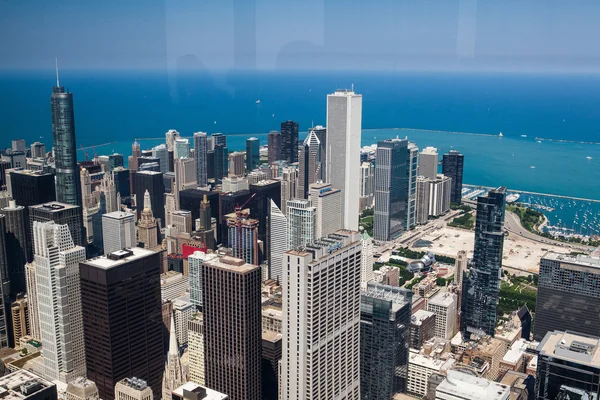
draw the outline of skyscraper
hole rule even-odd
[[[51,105],[53,139],[54,147],[55,168],[56,182],[56,199],[60,202],[68,204],[81,206],[82,202],[79,169],[77,164],[76,143],[73,98],[73,94],[66,91],[64,87],[59,84],[58,77],[58,67],[57,69],[57,83],[53,90],[50,101]]]
[[[503,232],[504,222],[506,187],[501,187],[490,190],[486,196],[478,196],[477,205],[474,252],[469,275],[467,280],[462,283],[464,287],[462,303],[464,323],[461,324],[463,337],[468,338],[473,333],[479,336],[487,335],[494,336],[497,317],[497,309],[499,298],[500,282],[504,234]]]
[[[189,141],[188,139],[180,138],[176,138],[174,144],[174,161],[175,159],[184,158],[189,158],[190,156],[190,146]]]
[[[269,260],[269,279],[281,280],[283,271],[282,268],[283,258],[282,260],[283,254],[288,248],[288,235],[287,218],[275,203],[270,199],[269,230],[270,243]]]
[[[208,182],[207,159],[208,148],[207,135],[205,132],[197,132],[193,134],[194,146],[194,158],[196,165],[196,173],[198,186],[203,187],[207,186]]]
[[[418,172],[420,176],[431,179],[435,179],[438,173],[438,156],[437,149],[433,147],[425,147],[419,155],[419,159]]]
[[[157,229],[157,225],[152,213],[150,193],[147,190],[144,194],[144,207],[139,221],[138,222],[138,241],[143,244],[146,249],[153,249],[158,245]]]
[[[408,154],[407,147],[409,142],[405,139],[391,139],[378,142],[377,148],[374,191],[375,195],[374,227],[374,240],[379,241],[390,241],[400,236],[405,230],[405,226],[408,198]]]
[[[293,167],[288,167],[283,169],[281,180],[281,209],[284,214],[287,215],[287,201],[295,198],[297,189],[298,181],[298,169]]]
[[[9,333],[8,307],[10,303],[10,299],[9,295],[10,289],[10,284],[8,270],[7,249],[5,240],[6,224],[6,220],[4,215],[0,213],[0,345],[2,348],[10,346],[9,339]]]
[[[364,284],[368,282],[373,280],[373,241],[371,236],[367,232],[363,231],[361,235],[362,244],[361,261],[361,283]]]
[[[188,272],[189,282],[190,302],[195,305],[197,310],[202,310],[202,266],[205,261],[213,259],[217,256],[213,253],[209,254],[200,251],[196,251],[188,257]]]
[[[228,176],[231,177],[235,176],[239,177],[243,177],[245,174],[245,166],[244,153],[240,152],[233,152],[228,155],[228,161],[229,165],[228,170]]]
[[[428,179],[429,187],[429,215],[437,217],[444,214],[450,210],[451,183],[451,179],[439,173],[434,179]]]
[[[25,219],[26,216],[24,207],[16,205],[14,200],[11,200],[8,207],[2,208],[0,213],[5,215],[5,225],[4,238],[7,250],[8,272],[8,278],[10,282],[10,295],[14,300],[17,294],[26,290],[25,273],[25,265],[30,257],[31,245],[28,241],[30,237],[27,230],[29,228]]]
[[[214,151],[214,165],[213,169],[215,182],[221,183],[223,178],[228,175],[228,149],[226,146],[216,143]]]
[[[228,233],[228,243],[232,250],[233,256],[237,258],[242,259],[248,264],[259,265],[258,230],[259,220],[249,218],[249,212],[238,209],[235,214],[227,219]]]
[[[165,144],[160,144],[152,149],[152,157],[159,160],[160,172],[165,173],[169,172],[169,157],[168,150]]]
[[[271,131],[268,135],[268,161],[269,165],[274,162],[282,159],[281,154],[281,134],[277,131]]]
[[[134,192],[136,196],[136,201],[140,202],[137,208],[138,219],[141,219],[141,213],[143,210],[142,203],[146,191],[149,192],[151,200],[151,208],[153,216],[160,219],[161,226],[164,226],[165,222],[164,197],[165,190],[164,187],[163,173],[152,171],[140,171],[135,174],[135,185]]]
[[[44,376],[63,382],[68,382],[76,377],[85,376],[86,368],[82,314],[80,281],[79,276],[79,262],[85,261],[85,248],[73,244],[68,225],[59,225],[52,222],[33,222],[34,256],[36,267],[36,287],[42,346],[44,350]]]
[[[321,148],[320,153],[320,161],[321,167],[319,180],[325,181],[327,178],[326,171],[327,147],[327,129],[321,125],[317,125],[309,129],[309,133],[315,133],[320,143]]]
[[[258,232],[258,240],[262,241],[268,253],[270,243],[270,239],[267,235],[267,219],[269,215],[269,210],[270,200],[274,201],[276,205],[280,206],[281,192],[281,184],[279,181],[271,180],[264,180],[250,185],[250,193],[254,196],[249,203],[252,217],[259,221]],[[267,253],[266,258],[268,259],[270,255]]]
[[[46,156],[46,148],[44,143],[39,142],[35,142],[31,144],[31,157],[34,158],[45,158]]]
[[[27,291],[28,297],[28,308],[30,324],[30,333],[33,338],[40,340],[41,336],[39,317],[36,276],[37,265],[34,261],[25,265]]]
[[[310,185],[316,182],[320,179],[321,171],[321,144],[315,132],[310,132],[300,148],[299,153],[298,175],[299,175],[296,197],[302,199],[307,198]]]
[[[28,305],[28,298],[19,296],[16,301],[11,304],[11,311],[13,338],[14,343],[18,343],[21,338],[30,334],[30,323]]]
[[[288,211],[287,218],[288,222],[288,226],[287,230],[288,234],[288,240],[287,249],[297,249],[304,246],[309,243],[313,242],[316,238],[316,208],[312,206],[310,201],[302,199],[289,200],[287,206]]]
[[[360,197],[359,208],[360,212],[364,211],[364,210],[373,206],[374,196],[374,191],[373,189],[375,169],[373,162],[362,162],[360,170]]]
[[[220,258],[207,261],[202,265],[202,283],[203,315],[205,339],[205,380],[207,386],[229,395],[232,400],[261,400],[261,357],[262,335],[261,323],[262,319],[261,308],[261,272],[259,267],[248,264],[240,259],[225,256]]]
[[[600,280],[600,258],[583,255],[568,255],[548,252],[540,260],[540,265],[535,318],[534,340],[541,341],[548,332],[555,330],[576,332],[585,335],[600,336],[600,288],[598,284]]]
[[[12,197],[18,206],[28,207],[32,205],[40,204],[55,201],[56,199],[55,178],[53,174],[43,171],[21,170],[11,171],[9,177]]]
[[[422,176],[418,176],[416,184],[416,211],[415,224],[423,224],[427,223],[429,216],[430,183],[429,179]]]
[[[281,123],[281,159],[282,159],[290,163],[298,162],[298,144],[299,126],[298,122],[289,120]]]
[[[133,214],[125,212],[117,211],[118,212],[107,213],[102,216],[103,237],[104,249],[105,253],[108,254],[118,250],[134,247],[136,244],[135,223]]]
[[[221,133],[213,133],[211,136],[212,141],[214,146],[219,145],[224,146],[222,147],[227,147],[227,136]]]
[[[362,95],[346,90],[340,90],[327,96],[327,167],[327,180],[332,186],[341,190],[343,202],[341,210],[343,217],[343,227],[347,229],[358,230],[359,208],[360,191],[356,181],[360,173],[360,157],[362,110]]]
[[[32,233],[33,231],[33,222],[45,222],[52,221],[60,225],[68,225],[70,234],[76,246],[81,246],[84,244],[82,232],[82,220],[81,207],[57,202],[52,202],[43,204],[31,206],[29,208],[29,224]]]
[[[281,364],[281,376],[280,399],[326,399],[333,398],[358,399],[360,388],[360,338],[360,267],[361,240],[358,232],[342,230],[309,244],[303,251],[291,250],[284,253],[284,259],[282,283],[283,295],[283,319],[289,323],[283,324],[283,346]],[[339,284],[341,278],[344,282]]]
[[[252,137],[246,140],[246,169],[248,173],[253,170],[257,168],[260,164],[260,139],[256,137]]]
[[[173,195],[175,196],[177,210],[180,209],[179,200],[179,192],[191,188],[197,188],[196,165],[195,160],[190,158],[175,158],[174,163],[175,179],[173,191]]]
[[[407,205],[407,209],[405,221],[405,230],[411,230],[416,224],[416,200],[417,194],[416,194],[418,171],[418,147],[413,143],[409,142],[407,147],[408,155],[408,184]]]
[[[360,320],[360,383],[361,399],[368,400],[388,400],[396,393],[405,392],[407,388],[409,352],[412,292],[405,289],[381,284],[369,283],[365,292],[361,293]]]
[[[340,210],[342,201],[341,196],[341,191],[337,189],[332,188],[330,184],[326,183],[313,183],[309,188],[309,199],[312,205],[316,210],[316,229],[315,238],[324,237],[342,228],[342,216]]]
[[[462,195],[463,172],[464,162],[464,156],[458,150],[450,150],[449,153],[443,155],[442,166],[442,174],[452,179],[451,196],[451,202],[459,204],[461,203]]]
[[[126,250],[122,250],[80,263],[81,295],[84,316],[85,344],[87,363],[87,377],[97,383],[101,399],[114,400],[114,386],[125,376],[136,376],[147,381],[157,399],[161,397],[164,366],[161,296],[160,287],[160,254],[153,251],[136,247]]]

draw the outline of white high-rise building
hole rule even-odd
[[[373,239],[368,234],[365,230],[361,236],[362,243],[361,264],[361,281],[363,284],[373,280],[374,279],[373,266]]]
[[[185,158],[189,158],[190,156],[190,147],[189,140],[187,139],[180,138],[176,138],[174,142],[174,159]]]
[[[407,206],[405,230],[411,230],[416,224],[416,208],[417,188],[418,166],[418,147],[413,143],[408,142],[408,187]]]
[[[196,251],[188,257],[188,275],[190,298],[190,302],[195,305],[198,310],[202,307],[202,266],[204,262],[217,258],[217,254],[207,254],[200,251]]]
[[[26,287],[28,298],[28,309],[30,325],[30,335],[39,341],[41,336],[38,308],[37,290],[36,281],[36,272],[37,266],[34,260],[33,262],[25,264],[26,282]]]
[[[426,177],[424,178],[434,179],[438,172],[438,158],[439,160],[437,149],[433,147],[425,147],[421,152],[419,156],[420,157],[418,167],[418,175]]]
[[[174,151],[175,147],[175,140],[179,138],[180,136],[179,132],[175,130],[170,130],[165,133],[166,138],[166,144],[168,151]]]
[[[360,170],[360,210],[361,212],[368,208],[370,208],[373,206],[374,196],[374,192],[373,185],[375,170],[374,164],[371,162],[362,162]]]
[[[175,322],[175,329],[177,340],[180,346],[186,345],[188,341],[188,322],[196,310],[195,306],[190,301],[189,295],[183,295],[173,300],[173,315]]]
[[[417,180],[416,213],[416,217],[415,224],[426,224],[429,216],[429,212],[430,180],[422,176],[418,176]]]
[[[316,238],[324,237],[342,228],[341,206],[342,200],[340,190],[332,188],[330,183],[313,183],[309,188],[308,196],[312,206],[316,208]]]
[[[287,218],[288,226],[288,242],[287,249],[295,249],[313,241],[316,239],[316,208],[311,205],[310,201],[302,199],[295,199],[288,202],[287,206],[288,210]]]
[[[343,223],[344,229],[358,230],[360,189],[357,180],[360,174],[361,127],[362,121],[362,95],[357,94],[352,90],[339,90],[327,96],[327,135],[326,144],[327,164],[326,168],[327,180],[332,186],[341,190]]]
[[[282,280],[282,260],[283,254],[288,248],[288,235],[287,218],[277,206],[271,198],[270,202],[269,221],[270,252],[269,267],[269,278]]]
[[[449,211],[450,209],[451,182],[451,178],[445,176],[439,173],[435,178],[429,180],[430,187],[429,190],[429,215],[434,216],[439,216]]]
[[[360,348],[360,285],[361,263],[359,255],[362,245],[360,234],[354,231],[340,230],[327,238],[323,238],[309,246],[311,252],[291,250],[283,254],[284,271],[282,283],[283,297],[283,328],[283,346],[280,373],[280,400],[301,399],[360,399]]]
[[[457,307],[456,295],[449,292],[440,292],[428,301],[428,311],[436,313],[435,336],[445,339],[452,339],[458,330],[456,323],[457,319],[456,317],[458,312]]]
[[[174,161],[174,169],[175,177],[174,192],[176,199],[176,206],[179,211],[179,192],[186,189],[197,188],[196,165],[194,158],[176,158]]]
[[[188,346],[189,368],[189,380],[200,385],[205,385],[204,360],[204,343],[203,322],[202,313],[195,313],[188,322]]]
[[[152,149],[152,156],[159,159],[160,172],[165,173],[169,172],[169,158],[167,146],[164,144],[160,144]]]
[[[133,247],[136,245],[135,223],[134,214],[125,212],[117,211],[118,212],[107,213],[102,216],[102,228],[105,254],[109,254],[115,251]]]
[[[36,266],[36,282],[38,309],[40,328],[40,337],[44,351],[44,375],[47,379],[68,382],[76,377],[85,376],[86,370],[79,268],[79,262],[85,261],[85,249],[79,246],[75,246],[67,225],[58,225],[51,222],[37,222],[33,223],[34,251],[34,259]]]
[[[295,198],[299,176],[298,169],[293,167],[284,167],[283,170],[281,180],[281,210],[285,216],[287,214],[287,201]]]

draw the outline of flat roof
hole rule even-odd
[[[428,304],[436,305],[444,307],[449,307],[451,304],[456,302],[455,297],[452,293],[448,292],[440,292],[437,294],[429,300]]]
[[[571,332],[553,331],[555,332],[548,332],[537,348],[539,352],[540,356],[549,356],[600,369],[600,338],[591,336],[586,336]]]
[[[558,261],[562,263],[572,264],[578,266],[582,266],[596,268],[600,268],[600,258],[581,254],[573,255],[563,254],[552,252],[548,252],[541,258],[544,259]]]
[[[116,211],[114,212],[106,213],[101,216],[104,218],[118,219],[133,218],[134,214],[122,211]]]
[[[88,260],[84,262],[84,264],[104,269],[108,269],[125,264],[129,262],[147,257],[157,253],[154,251],[137,247],[133,247],[126,250],[119,250],[110,254],[123,257],[115,260],[108,259],[106,255]],[[134,253],[128,256],[127,257],[128,252]]]
[[[430,317],[435,315],[435,313],[421,309],[421,310],[416,311],[411,317],[411,324],[415,325],[420,326],[425,319],[430,318]]]
[[[42,209],[46,210],[50,212],[58,212],[62,211],[66,209],[72,209],[79,208],[79,206],[53,201],[55,202],[50,202],[42,204],[35,205],[29,206],[29,208],[34,209]]]
[[[27,370],[22,369],[10,374],[0,377],[0,397],[11,400],[18,399],[24,399],[36,393],[35,391],[29,395],[26,395],[21,392],[21,386],[25,384],[38,382],[42,386],[41,390],[55,385],[51,382]]]
[[[265,340],[271,342],[276,342],[280,340],[282,340],[282,335],[283,334],[272,331],[267,330],[263,330],[262,333],[262,340]]]
[[[463,398],[493,400],[499,400],[508,399],[510,392],[510,387],[506,385],[488,380],[488,379],[477,377],[457,371],[449,370],[446,378],[439,385],[436,390],[439,392],[450,394],[458,398]]]
[[[190,391],[194,391],[198,389],[204,389],[206,392],[206,396],[200,399],[203,400],[221,400],[228,399],[228,395],[219,392],[199,385],[193,382],[188,382],[173,390],[173,394],[175,394],[183,398],[183,391],[185,390]]]
[[[451,358],[445,360],[438,358],[429,357],[420,353],[416,350],[412,349],[411,348],[409,358],[409,363],[435,370],[439,372],[450,367],[455,363],[455,359]],[[410,372],[410,366],[409,369]]]
[[[250,264],[246,263],[244,260],[233,257],[227,256],[221,256],[221,257],[205,260],[205,264],[222,269],[243,273],[249,272],[260,267]]]

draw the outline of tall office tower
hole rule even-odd
[[[2,154],[1,159],[8,162],[11,168],[18,169],[22,168],[26,168],[27,164],[27,161],[25,153],[20,151],[10,151],[12,152]]]
[[[288,248],[288,232],[287,219],[285,215],[275,203],[270,199],[269,224],[270,250],[269,252],[270,256],[268,260],[269,264],[269,278],[279,281],[282,279],[283,269],[282,271],[283,254]]]
[[[81,191],[79,175],[79,169],[77,163],[76,144],[73,96],[71,92],[66,92],[64,87],[59,84],[57,71],[57,83],[53,90],[50,101],[51,105],[55,167],[56,183],[56,199],[60,202],[68,204],[81,206]]]
[[[224,146],[222,147],[227,147],[227,136],[221,133],[213,133],[211,136],[214,146],[219,145]]]
[[[84,314],[85,342],[87,361],[87,377],[97,383],[101,399],[114,399],[113,387],[124,376],[137,376],[147,381],[156,397],[160,397],[162,392],[162,375],[164,367],[162,329],[163,325],[162,318],[160,283],[160,253],[135,247],[127,250],[122,250],[80,263],[81,285],[81,296]]]
[[[463,250],[460,250],[457,255],[455,263],[455,267],[454,280],[459,288],[462,287],[464,271],[465,273],[467,270],[467,264],[468,260],[467,256],[467,252]]]
[[[174,161],[175,178],[174,193],[177,205],[177,209],[179,209],[179,193],[180,191],[197,187],[196,166],[195,160],[191,158],[176,158]]]
[[[31,157],[34,158],[45,158],[46,156],[46,148],[44,143],[39,142],[35,142],[31,144]]]
[[[0,213],[0,348],[8,347],[15,344],[10,342],[9,306],[10,302],[10,283],[8,270],[7,249],[5,239],[6,225],[5,216]]]
[[[25,265],[29,259],[28,254],[32,246],[28,242],[28,236],[25,211],[23,206],[17,206],[14,200],[11,200],[8,207],[3,208],[0,211],[4,216],[5,225],[4,238],[6,244],[8,268],[8,278],[10,281],[10,293],[5,293],[5,295],[9,294],[14,299],[17,294],[26,290],[25,275]]]
[[[82,207],[83,225],[84,231],[87,235],[84,239],[84,246],[93,241],[93,233],[92,218],[98,211],[98,199],[92,196],[91,187],[91,178],[89,172],[86,168],[82,168],[80,174],[82,193]]]
[[[7,190],[7,184],[8,186],[7,177],[7,170],[11,169],[12,168],[9,161],[4,160],[0,158],[0,191],[4,191]]]
[[[165,173],[169,172],[169,155],[168,150],[165,144],[160,144],[152,149],[152,157],[158,159],[159,159],[160,172]]]
[[[246,178],[249,184],[255,184],[263,180],[269,179],[269,175],[265,172],[258,169],[259,170],[252,171],[248,174]]]
[[[200,209],[199,220],[200,223],[196,230],[203,231],[207,231],[212,229],[212,214],[210,202],[208,200],[208,196],[204,193],[203,199],[200,205]]]
[[[457,330],[456,322],[457,320],[456,316],[458,312],[457,305],[456,295],[449,292],[440,292],[433,297],[430,298],[427,305],[428,311],[436,313],[435,336],[449,340],[456,334]]]
[[[114,212],[119,211],[120,207],[117,190],[114,179],[114,175],[113,172],[105,172],[101,184],[101,190],[105,198],[105,202],[106,212]]]
[[[360,398],[367,400],[388,400],[396,393],[405,392],[407,387],[409,354],[412,292],[402,288],[372,283],[367,285],[367,290],[361,294],[360,309]]]
[[[301,199],[289,200],[287,205],[288,213],[287,217],[288,223],[288,240],[287,249],[298,249],[312,242],[317,238],[316,233],[317,229],[316,224],[316,208],[312,206],[310,201]]]
[[[128,167],[130,171],[137,171],[139,166],[138,163],[138,158],[141,157],[141,151],[139,142],[135,139],[132,145],[132,155],[128,157]]]
[[[229,165],[228,170],[228,176],[230,177],[234,176],[243,177],[245,174],[245,164],[244,153],[240,152],[233,152],[228,155],[228,161]]]
[[[216,254],[209,254],[199,251],[195,251],[194,253],[188,256],[188,270],[189,282],[190,302],[195,305],[197,310],[202,310],[202,268],[205,261],[216,259]]]
[[[183,158],[189,158],[190,154],[190,146],[189,141],[188,139],[178,138],[179,139],[175,139],[174,148],[174,159]]]
[[[283,266],[284,273],[282,278],[283,300],[283,319],[289,323],[283,325],[283,345],[280,374],[281,378],[280,398],[284,400],[294,399],[359,398],[360,316],[360,259],[362,245],[359,232],[341,230],[306,246],[304,251],[290,250],[284,253]]]
[[[116,167],[112,172],[113,177],[117,193],[119,194],[121,198],[125,198],[131,196],[131,186],[130,188],[131,175],[129,170],[121,167]]]
[[[451,187],[451,179],[439,173],[435,178],[429,180],[429,215],[437,217],[448,212],[450,209]]]
[[[340,190],[332,188],[330,184],[326,183],[315,183],[310,185],[308,194],[308,198],[312,205],[316,210],[316,227],[315,238],[324,237],[342,228],[342,223],[341,206],[342,202]]]
[[[188,380],[184,375],[179,354],[179,348],[176,335],[175,324],[173,316],[171,314],[169,348],[165,364],[163,377],[162,400],[172,400],[171,392]]]
[[[361,283],[366,283],[373,280],[373,262],[374,264],[373,255],[373,240],[371,236],[364,230],[361,235],[362,244],[361,263]]]
[[[167,131],[165,135],[166,139],[166,144],[168,152],[169,151],[174,151],[175,149],[175,141],[180,138],[180,133],[177,131],[172,129]]]
[[[462,306],[464,323],[461,323],[463,337],[468,339],[472,333],[480,336],[487,335],[494,336],[497,317],[497,309],[499,298],[500,282],[504,234],[503,235],[506,188],[501,187],[490,190],[486,196],[478,196],[477,205],[474,252],[469,275],[466,283],[466,288],[463,292]]]
[[[203,187],[208,185],[207,157],[208,149],[208,145],[207,136],[206,132],[197,132],[193,134],[194,150],[194,158],[196,165],[196,174],[198,186]]]
[[[12,198],[18,206],[28,207],[32,205],[55,201],[56,197],[55,183],[53,174],[42,171],[20,170],[14,170],[9,173],[10,186]]]
[[[435,179],[438,173],[438,153],[436,148],[432,147],[426,147],[420,152],[419,157],[418,172],[419,176],[423,176],[430,179]]]
[[[13,334],[13,338],[15,345],[19,343],[20,338],[25,336],[30,335],[30,323],[28,305],[28,301],[27,297],[21,297],[14,301],[11,305],[11,313]]]
[[[215,182],[220,183],[224,177],[228,175],[228,151],[227,147],[220,144],[216,144],[214,152],[214,176]]]
[[[281,159],[286,161],[292,163],[298,162],[298,144],[299,126],[298,122],[289,120],[281,123]]]
[[[464,156],[458,150],[450,150],[449,153],[443,155],[442,166],[442,174],[452,179],[451,198],[451,202],[459,204],[461,203],[462,195],[463,174],[464,160]]]
[[[134,215],[130,213],[118,211],[118,212],[109,213],[102,215],[103,239],[105,253],[108,254],[118,250],[134,247],[136,244],[136,236]]]
[[[36,275],[37,266],[35,261],[25,265],[26,279],[26,284],[28,299],[28,309],[30,325],[30,335],[39,341],[41,337],[38,307]]]
[[[237,209],[234,216],[227,218],[228,234],[228,242],[234,257],[242,259],[249,264],[259,265],[258,230],[259,220],[249,218],[249,212]]]
[[[252,137],[246,140],[246,169],[248,173],[253,170],[257,168],[260,164],[260,141],[258,137]]]
[[[15,139],[13,140],[12,141],[12,151],[19,151],[26,152],[26,143],[24,139]]]
[[[34,256],[36,266],[36,286],[42,346],[44,350],[44,376],[63,382],[70,382],[73,378],[86,375],[86,356],[84,342],[80,280],[78,263],[85,260],[85,249],[73,243],[68,225],[59,225],[52,222],[33,222]]]
[[[33,222],[47,222],[52,221],[57,224],[62,225],[67,225],[71,236],[76,246],[82,246],[84,243],[83,236],[81,207],[57,202],[48,203],[31,206],[29,208],[29,224],[31,232],[33,231]]]
[[[418,147],[413,143],[409,142],[407,147],[408,153],[408,188],[405,224],[405,230],[411,230],[416,224],[416,191],[418,172]]]
[[[200,385],[205,385],[205,372],[204,365],[205,361],[204,350],[204,334],[202,313],[199,312],[193,315],[191,319],[188,322],[188,338],[189,376],[189,380]]]
[[[370,208],[373,206],[374,196],[374,191],[373,187],[374,182],[375,168],[374,164],[371,162],[362,162],[360,169],[360,192],[359,211],[361,212],[368,208]]]
[[[277,161],[282,159],[281,152],[281,134],[277,131],[271,131],[268,135],[268,161],[269,165]]]
[[[534,340],[541,341],[547,333],[555,330],[576,332],[585,335],[600,336],[600,288],[596,282],[600,282],[600,258],[583,255],[567,255],[548,252],[540,260],[540,270],[536,303]]]
[[[153,389],[148,386],[147,382],[141,379],[133,377],[134,378],[125,378],[116,383],[114,390],[114,396],[110,397],[116,400],[153,400],[154,396]]]
[[[554,399],[558,400],[577,399],[593,399],[600,398],[600,339],[596,336],[581,335],[573,332],[564,332],[557,330],[547,332],[537,348],[538,353],[535,389],[535,399],[539,400]]]
[[[161,226],[164,226],[165,222],[164,199],[165,190],[164,186],[163,173],[152,171],[141,171],[136,173],[135,178],[135,192],[137,202],[141,201],[144,197],[145,192],[148,191],[151,199],[151,210],[155,218],[159,218]],[[137,207],[138,220],[141,218],[142,207]]]
[[[108,171],[113,171],[115,168],[124,167],[124,158],[122,154],[116,153],[114,153],[108,156]]]
[[[430,185],[430,180],[422,176],[417,176],[416,197],[416,211],[415,224],[426,224],[428,220],[429,216]]]
[[[321,166],[319,180],[326,181],[326,169],[325,171],[326,163],[327,148],[326,145],[327,132],[326,128],[320,125],[315,126],[309,129],[309,134],[314,133],[317,137],[320,143],[321,148],[320,153],[320,164]]]
[[[408,169],[407,150],[408,140],[390,139],[389,140],[379,141],[377,147],[374,190],[375,196],[374,227],[374,240],[379,241],[391,241],[400,236],[405,230],[405,223],[407,210],[408,190]]]
[[[341,190],[343,199],[342,210],[344,228],[354,230],[358,229],[360,191],[355,179],[360,176],[360,157],[362,110],[362,95],[356,94],[352,91],[345,90],[336,92],[327,96],[327,180],[332,186]]]
[[[267,234],[268,221],[270,202],[272,199],[279,208],[280,206],[281,192],[281,182],[274,180],[266,180],[250,185],[250,192],[253,197],[249,203],[252,217],[259,221],[258,234],[258,240],[262,241],[267,250],[266,259],[269,259],[270,255],[268,253],[270,246],[270,239]]]
[[[299,161],[298,168],[299,174],[296,198],[305,199],[307,198],[310,185],[316,182],[320,179],[321,149],[321,145],[319,140],[314,132],[311,132],[304,141],[299,150]]]
[[[293,167],[282,168],[283,170],[281,181],[281,209],[284,214],[287,215],[287,201],[295,198],[297,189],[298,181],[298,169]]]
[[[215,152],[213,147],[213,150],[209,150],[207,153],[207,177],[210,181],[210,179],[215,179]]]
[[[149,192],[146,190],[144,194],[144,207],[138,222],[138,241],[143,244],[146,249],[154,249],[158,245],[157,228],[157,223],[153,216],[151,205],[151,200]]]
[[[205,380],[207,386],[229,395],[232,400],[261,400],[261,357],[262,335],[261,323],[262,319],[261,306],[261,271],[259,267],[245,263],[239,259],[226,256],[207,261],[202,265],[202,282],[203,314],[205,341]]]

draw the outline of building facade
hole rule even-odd
[[[296,249],[314,241],[316,237],[316,208],[312,206],[310,201],[306,200],[298,199],[288,201],[287,207],[288,211],[287,219],[288,225],[287,227],[288,239],[287,249]]]
[[[206,187],[208,183],[207,165],[207,161],[208,145],[207,136],[206,132],[197,132],[193,134],[194,146],[194,158],[196,166],[196,174],[198,186],[202,187]]]
[[[276,131],[271,131],[268,135],[268,161],[269,165],[277,161],[282,159],[281,154],[281,136],[280,132]]]
[[[137,244],[136,237],[134,215],[126,212],[116,211],[118,212],[107,213],[102,216],[102,223],[104,250],[107,254],[121,249],[134,247]]]
[[[270,256],[268,260],[269,264],[269,273],[268,275],[270,279],[280,280],[282,277],[283,254],[288,248],[288,233],[287,218],[275,203],[271,199],[270,204],[269,226],[270,248]]]
[[[298,162],[298,144],[299,126],[298,122],[289,120],[281,123],[281,159],[286,161],[292,163]]]
[[[253,170],[257,168],[260,164],[260,142],[259,138],[255,137],[251,137],[246,140],[246,170],[248,173]]]
[[[464,162],[464,155],[455,150],[452,150],[448,153],[443,155],[442,166],[442,174],[452,179],[451,194],[451,202],[459,204],[461,203],[462,195],[463,174]]]
[[[300,147],[299,153],[298,170],[298,183],[296,197],[300,199],[306,199],[311,185],[319,180],[321,175],[321,144],[315,132],[310,132],[309,134]]]
[[[315,237],[324,237],[342,228],[341,203],[342,205],[341,191],[337,189],[332,188],[330,184],[317,182],[309,186],[309,199],[312,205],[316,210],[316,233]]]

